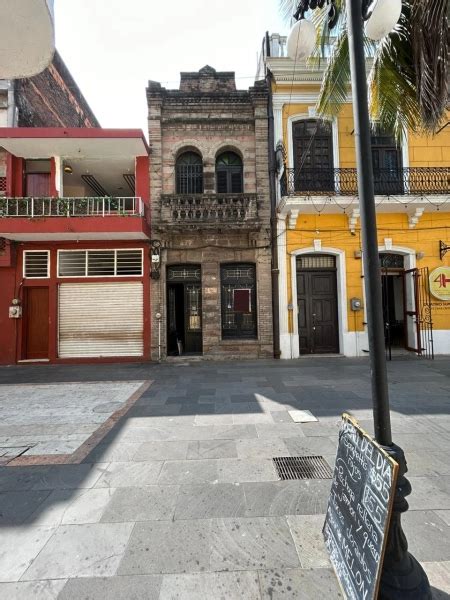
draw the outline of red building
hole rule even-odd
[[[149,359],[150,355],[149,243],[150,238],[149,191],[149,150],[142,131],[92,128],[38,128],[0,128],[0,146],[7,150],[6,191],[0,198],[0,363],[9,364],[26,361],[64,362]]]

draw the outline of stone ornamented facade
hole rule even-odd
[[[200,354],[207,358],[246,357],[269,357],[273,355],[268,147],[268,89],[263,81],[246,91],[236,90],[234,72],[219,72],[208,66],[198,72],[181,74],[180,89],[168,90],[151,80],[147,89],[149,134],[151,149],[150,172],[153,246],[160,247],[159,263],[153,262],[151,292],[152,314],[152,357],[156,358],[168,355]]]

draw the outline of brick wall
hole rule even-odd
[[[30,78],[15,80],[15,102],[18,109],[18,127],[100,127],[99,123],[59,54],[56,52],[51,65],[41,73]]]
[[[150,82],[147,90],[149,134],[152,151],[151,169],[152,237],[160,239],[163,245],[160,280],[152,282],[152,355],[157,356],[158,323],[154,315],[160,312],[163,356],[166,350],[167,266],[173,264],[200,264],[202,269],[202,314],[203,354],[207,357],[272,357],[272,313],[269,182],[268,163],[268,115],[267,110],[268,92],[264,84],[259,84],[248,91],[236,91],[234,73],[214,71],[211,67],[206,67],[197,73],[181,73],[180,90],[166,90],[156,82]],[[253,231],[237,231],[233,226],[206,230],[200,224],[196,230],[171,233],[159,219],[161,194],[175,194],[175,166],[178,155],[185,150],[196,150],[202,157],[205,194],[215,193],[215,167],[217,155],[226,150],[236,151],[242,158],[244,174],[244,193],[258,194],[260,229]],[[248,262],[256,264],[257,284],[258,340],[221,340],[220,264],[228,262]]]

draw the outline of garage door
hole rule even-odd
[[[64,358],[89,357],[135,356],[143,356],[143,286],[141,282],[112,283],[68,283],[59,285],[59,357]]]

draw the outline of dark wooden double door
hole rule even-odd
[[[298,322],[300,354],[339,353],[336,271],[332,269],[328,270],[319,270],[302,270],[297,272]]]

